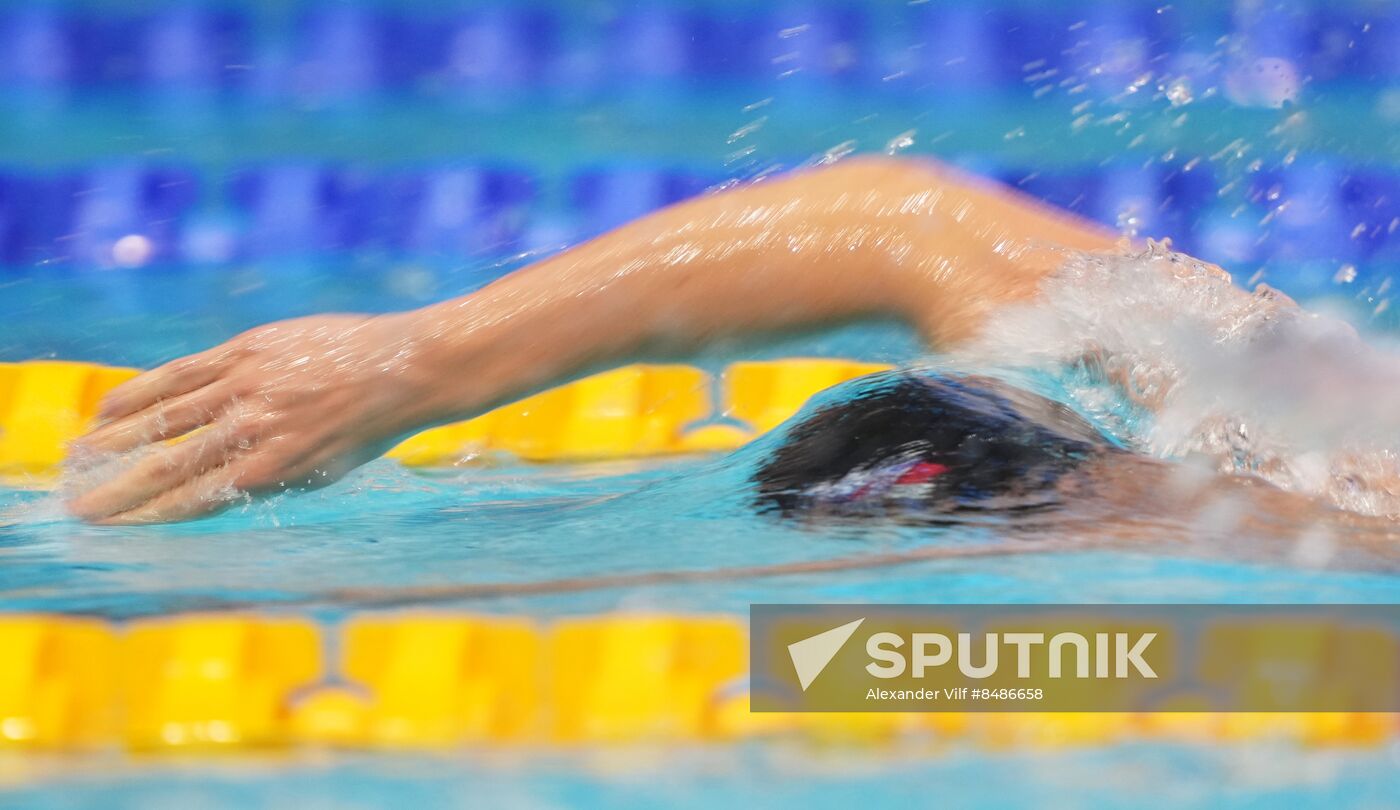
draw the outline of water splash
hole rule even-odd
[[[1075,255],[1044,284],[1042,297],[997,314],[978,342],[957,353],[963,362],[1055,368],[1077,406],[1091,413],[1130,446],[1161,458],[1208,457],[1220,472],[1255,475],[1279,487],[1325,499],[1342,508],[1371,515],[1400,515],[1400,403],[1400,355],[1366,343],[1345,321],[1305,311],[1283,294],[1262,284],[1251,293],[1234,286],[1223,270],[1151,242],[1143,252]]]

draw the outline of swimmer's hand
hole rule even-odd
[[[75,443],[70,454],[68,510],[91,522],[121,524],[185,520],[218,511],[243,495],[322,486],[384,451],[403,431],[429,417],[418,412],[424,382],[417,379],[413,334],[399,315],[375,316],[330,315],[291,320],[260,327],[210,350],[171,362],[116,387],[99,406],[99,427]]]

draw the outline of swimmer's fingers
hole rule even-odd
[[[211,469],[179,484],[132,508],[96,519],[91,521],[103,525],[133,525],[184,521],[213,514],[225,509],[245,496],[238,485],[245,473],[239,460],[232,460],[229,464]]]
[[[226,410],[232,399],[232,389],[217,382],[167,399],[160,399],[144,408],[117,419],[102,426],[74,442],[71,448],[72,457],[80,465],[87,459],[107,454],[123,452],[158,441],[178,437],[215,420]]]
[[[158,500],[224,465],[231,452],[237,452],[242,441],[238,426],[221,426],[194,435],[182,442],[158,447],[111,479],[68,500],[66,506],[73,515],[87,521],[100,522]]]
[[[338,464],[314,462],[306,452],[297,453],[291,446],[284,446],[282,437],[272,437],[261,443],[256,451],[244,452],[239,443],[230,451],[236,454],[224,465],[209,469],[170,488],[131,508],[95,519],[91,522],[106,525],[127,525],[176,522],[214,514],[251,495],[279,491],[317,488],[333,481],[343,472]],[[307,460],[288,466],[285,461],[294,454]],[[337,468],[335,475],[326,471]]]
[[[104,396],[98,408],[98,418],[102,420],[117,419],[152,406],[159,400],[178,396],[201,388],[218,379],[231,361],[239,355],[239,350],[226,345],[172,361],[142,374],[114,388]]]

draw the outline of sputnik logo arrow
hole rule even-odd
[[[864,617],[848,623],[788,645],[789,653],[802,690],[806,691],[808,687],[820,674],[863,622]]]

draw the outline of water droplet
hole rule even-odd
[[[816,161],[817,165],[825,165],[834,163],[854,152],[857,144],[855,140],[847,140],[836,145],[825,151]]]
[[[913,145],[916,131],[911,129],[904,132],[894,137],[886,144],[885,151],[888,154],[893,155]]]
[[[1182,78],[1178,78],[1170,83],[1165,90],[1165,94],[1172,107],[1178,107],[1190,103],[1194,100],[1189,80]]]

